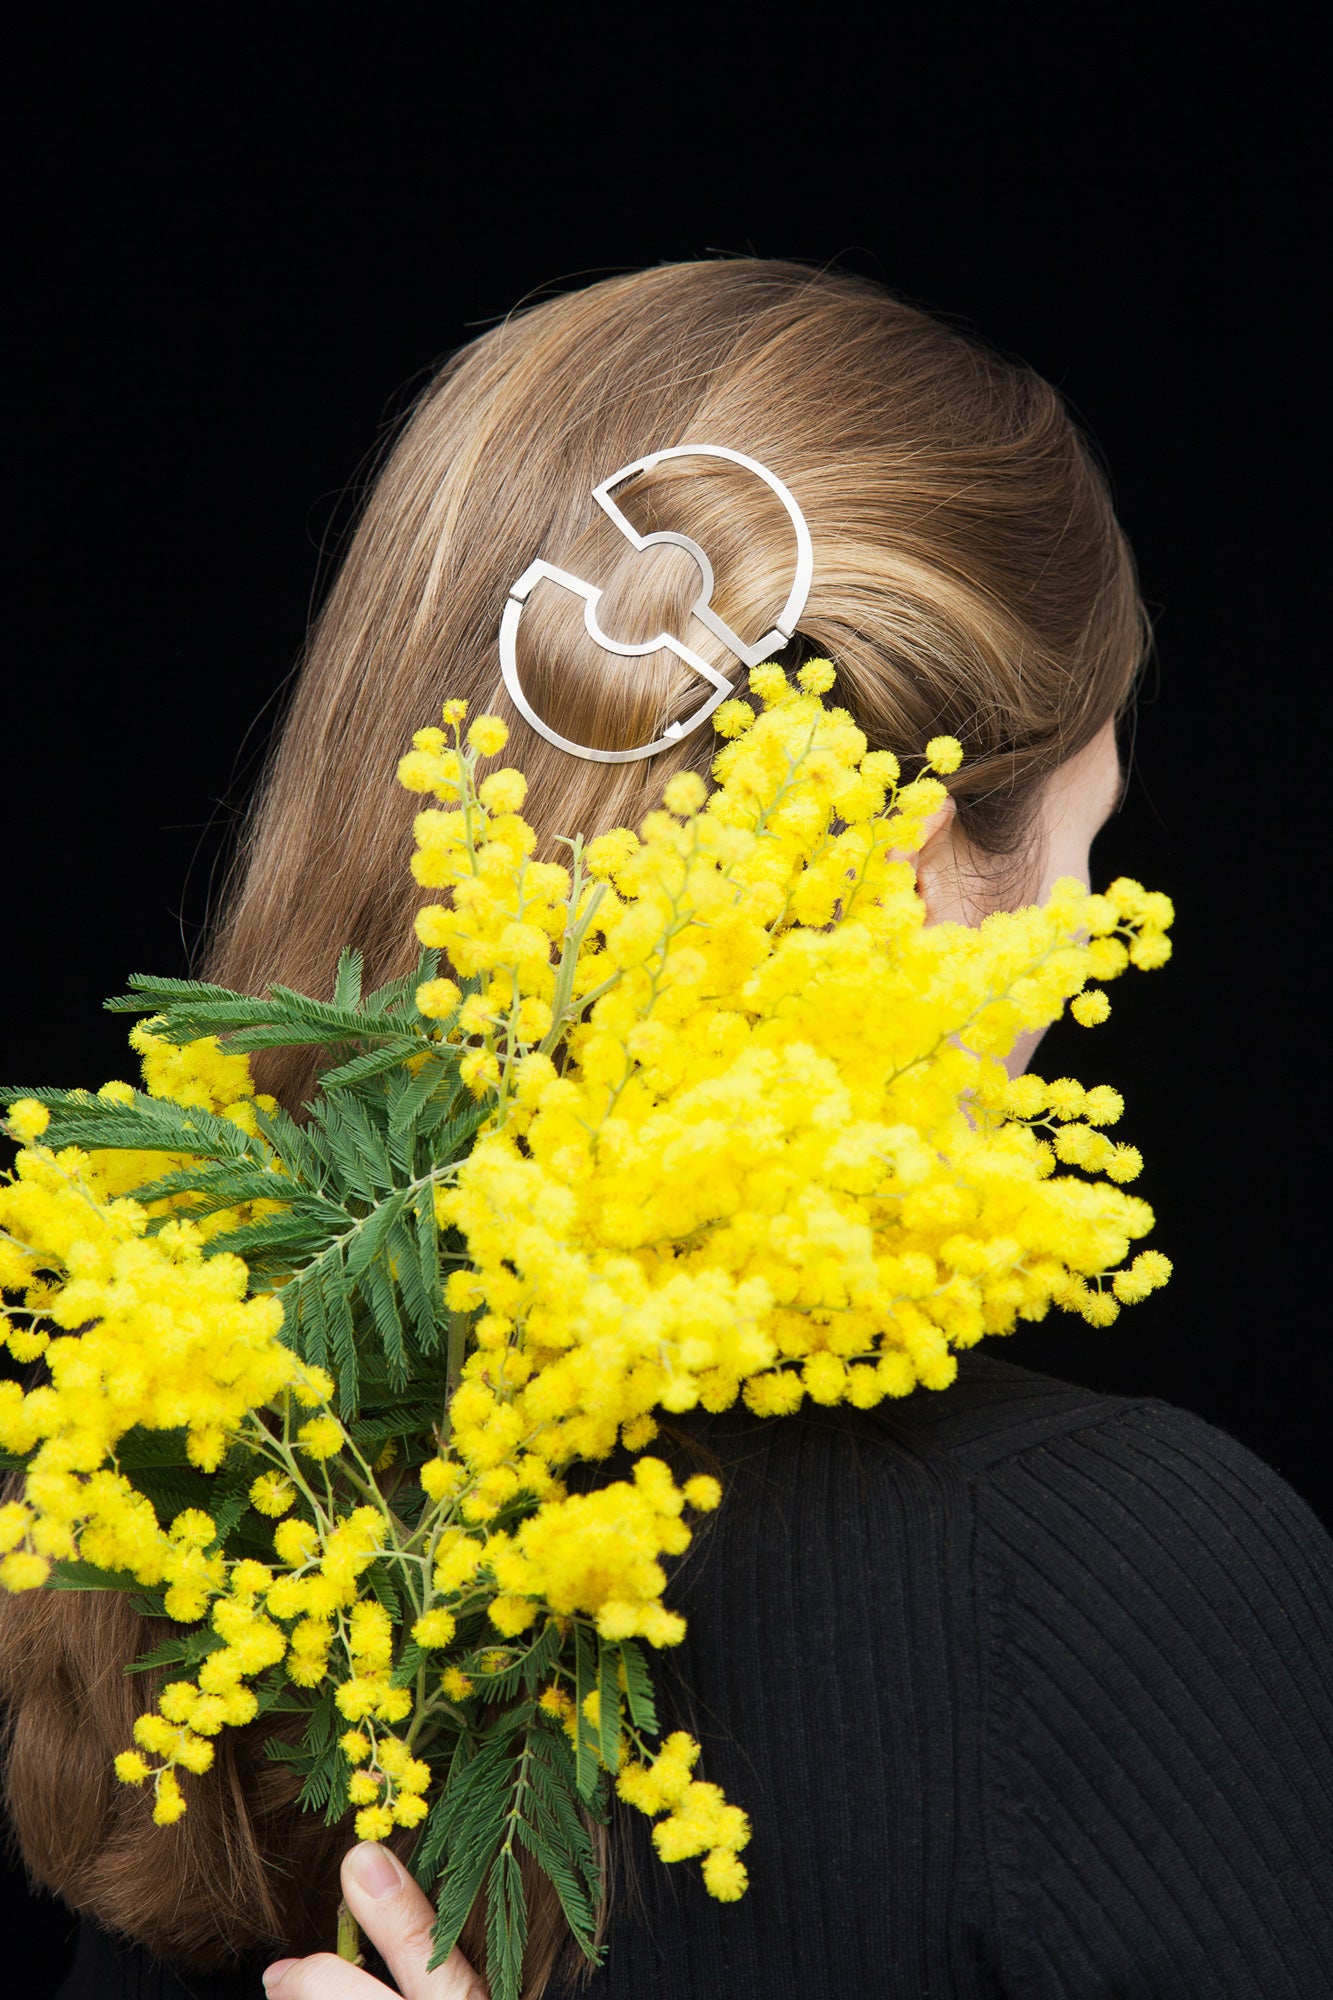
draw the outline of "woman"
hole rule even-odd
[[[1333,1549],[1295,1495],[1241,1447],[1188,1415],[1144,1401],[1094,1396],[973,1351],[952,1386],[877,1412],[762,1423],[734,1413],[679,1425],[678,1448],[712,1455],[729,1490],[726,1504],[681,1569],[678,1718],[704,1738],[711,1773],[755,1815],[749,1894],[720,1910],[613,1826],[605,1966],[582,1988],[549,1898],[536,1908],[526,1963],[528,1993],[747,2000],[750,1995],[1294,1995],[1333,1991],[1333,1731],[1324,1651],[1333,1601]],[[230,986],[319,988],[337,944],[357,944],[376,979],[405,970],[411,958],[410,803],[386,781],[410,731],[448,691],[506,715],[542,837],[637,822],[675,769],[707,771],[714,744],[705,726],[646,759],[589,760],[549,739],[614,752],[656,741],[699,708],[699,675],[670,648],[635,657],[600,646],[567,591],[538,591],[522,616],[514,668],[537,731],[500,688],[496,641],[507,592],[536,555],[601,588],[600,628],[626,645],[671,632],[733,679],[735,652],[696,617],[698,561],[671,542],[640,549],[591,503],[596,485],[650,451],[705,441],[768,466],[794,495],[812,536],[811,590],[785,659],[827,654],[870,742],[907,753],[944,731],[968,750],[919,864],[929,914],[974,920],[1076,872],[1119,789],[1114,733],[1145,652],[1147,624],[1104,482],[1054,390],[1030,373],[858,279],[750,260],[660,268],[547,303],[465,348],[429,388],[383,470],[319,622],[208,968]],[[168,1846],[108,1770],[141,1698],[119,1671],[145,1644],[123,1602],[35,1595],[5,1606],[3,1677],[13,1716],[9,1807],[28,1866],[89,1919],[68,1995],[251,1991],[260,1964],[280,2000],[375,2000],[375,1978],[310,1951],[329,1936],[341,1835],[293,1812],[283,1768],[263,1759],[261,1726],[233,1737]],[[683,534],[708,553],[717,619],[756,639],[787,596],[794,562],[791,521],[771,489],[728,459],[671,458],[627,481],[615,496],[638,535]],[[360,1848],[343,1864],[347,1898],[404,1993],[464,2000],[485,1947],[475,1919],[449,1965],[427,1974],[423,1906],[390,1855]],[[270,1061],[263,1084],[298,1105],[311,1074],[292,1052]]]

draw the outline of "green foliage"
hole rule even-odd
[[[177,1045],[214,1035],[224,1037],[229,1052],[239,1053],[274,1047],[411,1042],[420,1038],[422,1019],[413,1001],[416,987],[437,970],[438,954],[423,953],[415,972],[361,999],[361,954],[345,950],[339,958],[333,999],[325,1003],[276,984],[261,999],[204,982],[131,975],[129,993],[107,1000],[107,1011],[155,1015],[154,1034]]]
[[[485,1678],[485,1693],[488,1700],[510,1701],[520,1693],[530,1693],[547,1678],[561,1651],[562,1636],[554,1620],[549,1620],[541,1627],[537,1636],[528,1646],[516,1650],[512,1661],[499,1672],[487,1674]]]
[[[487,1877],[487,1973],[493,2000],[518,2000],[527,1930],[527,1907],[518,1858],[512,1846],[501,1846]]]
[[[255,1143],[233,1123],[204,1110],[135,1092],[132,1103],[113,1103],[82,1090],[0,1087],[0,1104],[7,1108],[20,1097],[31,1097],[44,1104],[52,1115],[42,1143],[57,1149],[72,1145],[90,1149],[100,1148],[189,1153],[219,1161],[247,1159]]]
[[[294,1744],[283,1738],[270,1738],[264,1746],[266,1755],[273,1761],[288,1765],[304,1778],[298,1801],[301,1807],[323,1811],[326,1824],[335,1824],[347,1811],[348,1764],[337,1743],[342,1723],[330,1688],[313,1699],[308,1710],[310,1718],[301,1741]]]
[[[2,1097],[35,1096],[52,1113],[45,1143],[187,1156],[135,1190],[138,1201],[159,1206],[155,1227],[175,1214],[201,1221],[248,1204],[281,1204],[211,1236],[208,1249],[244,1256],[254,1287],[274,1290],[284,1307],[284,1337],[307,1359],[335,1373],[343,1421],[363,1420],[366,1443],[401,1435],[398,1420],[406,1404],[441,1415],[448,1397],[448,1316],[441,1297],[442,1271],[461,1248],[441,1238],[434,1218],[433,1192],[466,1153],[485,1111],[458,1082],[458,1049],[415,1007],[415,990],[436,968],[437,954],[424,952],[415,971],[362,999],[360,955],[344,951],[327,1003],[275,986],[262,1000],[203,982],[133,977],[130,992],[107,1003],[113,1011],[151,1013],[156,1037],[179,1044],[216,1034],[229,1052],[298,1045],[324,1045],[336,1059],[323,1073],[303,1124],[283,1110],[256,1111],[257,1133],[247,1133],[228,1118],[136,1092],[131,1103],[112,1103],[82,1091],[8,1090]],[[187,1483],[160,1480],[164,1504]]]
[[[469,1149],[486,1109],[459,1084],[459,1047],[445,1039],[450,1025],[420,1015],[414,990],[435,972],[436,954],[425,953],[414,973],[363,997],[360,956],[344,952],[327,1002],[275,986],[262,1000],[200,981],[135,978],[111,1010],[154,1015],[153,1034],[177,1045],[216,1035],[228,1053],[301,1045],[328,1051],[315,1094],[300,1116],[255,1106],[255,1129],[139,1091],[125,1104],[78,1091],[17,1090],[0,1093],[0,1102],[35,1096],[51,1113],[44,1144],[160,1155],[158,1172],[134,1191],[156,1230],[175,1216],[213,1224],[205,1250],[243,1256],[253,1289],[271,1291],[283,1304],[283,1339],[337,1379],[339,1414],[368,1466],[383,1465],[382,1490],[409,1529],[426,1503],[412,1470],[435,1451],[464,1352],[467,1318],[444,1308],[442,1279],[463,1245],[436,1225],[434,1195]],[[433,1764],[438,1785],[412,1864],[420,1883],[438,1897],[433,1963],[448,1955],[477,1896],[486,1902],[488,1974],[493,2000],[519,2000],[528,1917],[519,1857],[524,1849],[551,1880],[575,1937],[593,1958],[599,1875],[587,1820],[604,1812],[608,1773],[619,1759],[619,1687],[636,1728],[655,1728],[651,1683],[639,1647],[604,1643],[585,1620],[563,1627],[550,1617],[523,1639],[499,1646],[480,1612],[461,1610],[453,1657],[477,1681],[474,1699],[440,1706],[413,1751]],[[252,1510],[248,1493],[260,1460],[239,1443],[210,1475],[190,1463],[185,1432],[130,1431],[119,1445],[119,1467],[148,1498],[164,1528],[185,1508],[210,1513],[225,1551],[271,1561],[273,1524]],[[282,1726],[264,1749],[300,1779],[300,1803],[334,1823],[348,1812],[349,1762],[338,1741],[346,1727],[329,1686],[307,1691],[275,1667],[256,1687],[261,1715]],[[70,1561],[55,1566],[58,1589],[125,1589],[165,1635],[126,1671],[188,1678],[223,1641],[209,1625],[184,1630],[165,1621],[161,1593],[144,1593],[133,1577]],[[538,1705],[538,1693],[562,1667],[573,1670],[577,1740]],[[399,1687],[439,1673],[440,1656],[402,1636],[392,1677]],[[364,1581],[400,1628],[412,1618],[389,1562],[376,1561]],[[599,1690],[601,1724],[583,1716],[583,1699]]]
[[[598,1666],[599,1716],[597,1746],[599,1761],[603,1769],[613,1772],[619,1768],[619,1652],[617,1647],[598,1639]]]
[[[523,1776],[522,1811],[516,1821],[516,1837],[528,1848],[555,1888],[572,1931],[586,1954],[595,1958],[594,1935],[600,1880],[592,1841],[579,1809],[571,1748],[562,1728],[538,1714],[532,1732],[532,1755]]]
[[[473,1746],[461,1745],[440,1795],[427,1819],[413,1869],[428,1894],[439,1880],[436,1921],[433,1932],[432,1966],[443,1962],[455,1943],[504,1834],[514,1774],[516,1738],[524,1719],[512,1711],[501,1718],[493,1733]],[[491,2000],[502,2000],[498,1991]]]
[[[586,1802],[591,1800],[597,1787],[599,1774],[597,1756],[600,1734],[585,1714],[586,1697],[599,1688],[599,1640],[594,1631],[580,1620],[575,1627],[575,1781],[579,1796]]]
[[[659,1727],[650,1672],[640,1646],[633,1640],[621,1641],[618,1649],[626,1680],[625,1699],[631,1722],[641,1732],[656,1735]]]
[[[493,2000],[518,2000],[527,1917],[517,1849],[524,1846],[552,1881],[569,1925],[585,1953],[596,1959],[593,1931],[600,1884],[593,1844],[580,1812],[574,1758],[562,1728],[532,1703],[504,1715],[471,1749],[461,1743],[442,1792],[427,1821],[412,1868],[428,1894],[438,1885],[438,1912],[433,1937],[432,1968],[446,1959],[484,1882],[487,1920],[487,1971]]]
[[[47,1587],[59,1590],[76,1590],[85,1591],[100,1590],[137,1591],[140,1587],[137,1580],[130,1572],[104,1569],[90,1562],[72,1559],[55,1561]]]

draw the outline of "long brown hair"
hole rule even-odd
[[[620,466],[671,444],[722,444],[764,461],[790,488],[811,526],[815,576],[792,652],[833,657],[841,699],[877,745],[909,755],[940,730],[960,737],[968,758],[951,784],[964,830],[982,851],[1019,854],[1045,779],[1123,708],[1147,649],[1148,629],[1129,552],[1096,460],[1056,391],[1034,373],[873,284],[841,273],[752,259],[664,266],[551,300],[498,326],[452,357],[422,395],[383,467],[313,631],[288,717],[238,850],[231,890],[204,966],[208,977],[260,992],[274,980],[323,994],[339,945],[358,945],[376,982],[412,964],[411,798],[393,784],[395,760],[448,694],[505,715],[541,838],[638,821],[675,768],[707,769],[713,741],[706,727],[652,761],[596,765],[556,750],[517,717],[500,683],[495,639],[508,587],[538,554],[603,585],[602,626],[630,642],[670,628],[725,670],[736,664],[688,614],[699,580],[692,558],[676,548],[636,554],[593,507],[590,489]],[[144,1801],[105,1775],[145,1690],[122,1667],[147,1642],[121,1601],[46,1594],[4,1606],[0,1684],[11,1705],[10,1808],[30,1870],[73,1905],[167,1957],[202,1966],[271,1943],[304,1950],[326,1941],[341,1833],[300,1814],[254,1731],[236,1731],[170,1836],[151,1828]],[[721,461],[685,459],[640,475],[616,496],[639,530],[678,529],[705,547],[715,569],[714,609],[751,640],[770,626],[789,588],[794,543],[786,516],[755,480]],[[597,648],[568,608],[539,593],[521,628],[519,661],[528,697],[565,737],[611,749],[648,740],[699,703],[700,681],[669,652],[625,660]],[[562,1944],[559,1917],[538,1888],[525,1991],[540,1994]],[[301,1056],[267,1057],[262,1081],[296,1107],[312,1077]]]

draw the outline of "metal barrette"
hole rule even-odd
[[[571,755],[598,762],[619,763],[645,759],[669,748],[703,724],[723,700],[734,692],[734,683],[684,643],[664,631],[643,643],[615,642],[601,629],[596,612],[603,590],[571,572],[537,558],[511,586],[500,627],[499,648],[504,683],[514,704],[530,725],[548,741]],[[789,642],[805,605],[812,579],[812,548],[807,522],[787,486],[761,462],[729,447],[699,444],[664,448],[620,468],[592,490],[592,498],[637,551],[664,544],[684,548],[698,562],[703,584],[690,612],[748,668],[758,665]],[[576,743],[558,733],[536,714],[524,694],[517,669],[516,642],[519,623],[531,591],[545,579],[583,598],[585,628],[595,643],[608,652],[625,657],[645,656],[662,649],[672,652],[709,683],[713,691],[701,705],[681,721],[669,723],[659,739],[630,749],[607,750]],[[695,540],[674,531],[639,534],[612,498],[612,490],[638,473],[651,470],[667,460],[694,456],[719,458],[738,465],[762,480],[780,500],[796,531],[797,559],[791,591],[773,628],[749,646],[710,608],[715,576],[709,558]]]

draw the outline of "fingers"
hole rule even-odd
[[[375,1843],[362,1843],[344,1858],[341,1874],[344,1897],[351,1914],[382,1957],[406,2000],[489,2000],[487,1988],[456,1947],[436,1971],[428,1972],[434,1911],[424,1894],[389,1850]],[[269,2000],[393,2000],[388,1987],[333,1954],[321,1953],[302,1958],[277,1961],[262,1975]]]
[[[274,1962],[263,1973],[264,1989],[270,2000],[390,2000],[388,1989],[364,1972],[332,1954],[318,1953],[299,1960],[291,1959]]]
[[[342,1887],[349,1910],[379,1952],[406,2000],[489,2000],[485,1985],[456,1947],[434,1972],[427,1971],[432,1949],[432,1930],[435,1914],[432,1905],[396,1857],[384,1846],[367,1842],[351,1850],[342,1863]],[[329,1987],[327,2000],[370,2000],[359,1990]],[[284,1987],[280,2000],[289,2000]],[[371,1982],[376,1994],[384,1990]]]

